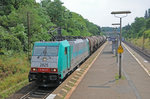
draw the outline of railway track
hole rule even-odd
[[[127,42],[123,42],[129,46],[135,51],[139,54],[146,60],[150,62],[150,53],[146,52],[146,51],[139,48]]]
[[[46,99],[47,96],[53,92],[55,88],[44,88],[40,87],[36,87],[29,92],[20,98],[21,99]]]

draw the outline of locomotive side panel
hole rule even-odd
[[[72,48],[72,52],[71,67],[72,69],[79,65],[81,62],[82,61],[89,56],[89,43],[87,39],[83,40],[79,39],[75,41],[71,41],[70,44],[71,45],[73,49]]]
[[[60,50],[58,57],[59,55],[58,64],[58,72],[61,77],[62,80],[66,75],[67,75],[68,71],[70,68],[71,62],[70,64],[71,58],[71,57],[70,53],[71,55],[70,50],[70,45],[66,39],[65,41],[61,41],[60,44],[59,50],[60,48],[59,52]]]

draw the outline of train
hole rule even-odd
[[[35,42],[34,45],[32,52],[31,61],[31,68],[28,76],[29,82],[35,81],[37,83],[41,86],[48,87],[58,86],[66,77],[70,74],[84,61],[95,51],[106,41],[106,37],[104,36],[90,36],[92,37],[87,37],[80,39],[64,40],[60,41],[56,41],[44,42],[46,41]]]

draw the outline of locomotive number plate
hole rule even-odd
[[[48,67],[48,63],[40,63],[40,67]]]

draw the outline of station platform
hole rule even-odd
[[[150,99],[150,81],[149,70],[142,68],[144,67],[150,67],[150,63],[148,62],[145,63],[147,64],[143,64],[143,62],[144,59],[137,55],[139,59],[140,60],[135,59],[134,55],[136,54],[132,49],[128,48],[128,46],[124,44],[124,52],[122,55],[122,78],[120,79],[118,79],[118,65],[116,61],[116,56],[112,53],[112,49],[111,42],[107,42],[107,43],[101,54],[97,57],[96,61],[93,63],[91,67],[88,71],[84,77],[73,92],[69,98],[72,99]],[[131,53],[134,53],[132,56]],[[137,62],[140,61],[142,61],[142,62]]]

